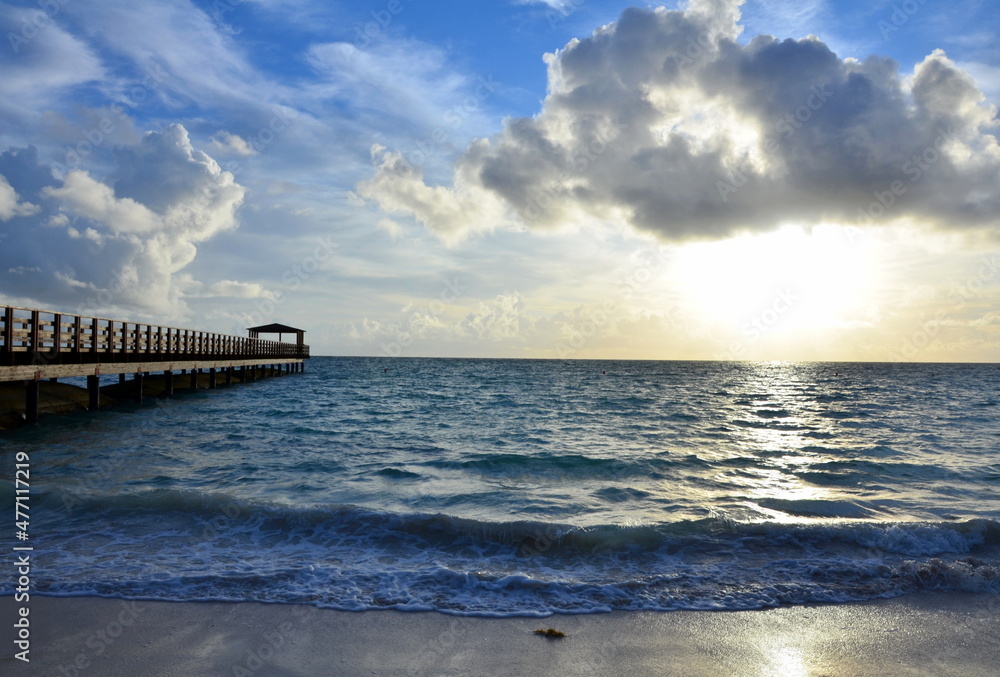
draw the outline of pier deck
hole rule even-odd
[[[11,306],[0,306],[0,382],[25,382],[25,420],[32,421],[38,417],[38,381],[87,376],[93,410],[99,406],[100,376],[117,374],[123,383],[127,374],[134,374],[136,399],[141,400],[144,375],[161,372],[166,376],[166,383],[172,384],[174,374],[190,372],[194,379],[200,371],[210,373],[211,388],[216,386],[218,372],[224,373],[226,383],[232,382],[235,368],[244,370],[240,381],[257,379],[258,373],[269,375],[303,371],[303,360],[309,359],[309,347],[301,342],[289,343],[260,339],[256,335],[247,337]],[[168,384],[167,397],[173,392]]]

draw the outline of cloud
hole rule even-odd
[[[774,34],[800,36],[810,33],[809,27],[817,25],[817,17],[827,11],[827,0],[757,0],[753,8],[756,15],[755,20],[751,27],[765,26]]]
[[[403,232],[402,226],[396,222],[390,219],[383,218],[376,223],[376,227],[385,232],[394,240],[396,240],[402,236]]]
[[[239,136],[224,130],[212,137],[210,144],[212,149],[219,153],[248,157],[258,153],[249,142]]]
[[[178,96],[183,102],[211,103],[231,109],[256,109],[276,90],[260,79],[239,49],[235,48],[232,39],[219,31],[209,15],[183,0],[138,4],[121,0],[102,0],[102,2],[68,3],[65,10],[86,31],[98,33],[96,41],[112,56],[128,61],[133,78],[108,78],[102,83],[108,95],[116,101],[131,101],[129,90],[136,85],[136,77],[156,86],[165,85],[159,92],[170,105],[179,106]]]
[[[508,225],[546,228],[592,222],[627,225],[669,241],[724,238],[738,232],[770,230],[783,223],[866,223],[909,219],[943,227],[995,226],[1000,212],[1000,159],[995,106],[988,105],[973,79],[938,49],[906,75],[888,58],[841,59],[816,37],[786,41],[762,34],[740,45],[740,0],[693,0],[685,10],[627,8],[618,20],[546,57],[549,91],[537,116],[507,120],[501,134],[473,142],[455,161],[451,185],[427,185],[420,170],[396,151],[373,147],[374,176],[356,186],[358,194],[390,213],[410,216],[450,243],[472,234]]]
[[[33,210],[29,222],[9,231],[3,254],[24,267],[21,275],[1,281],[10,293],[51,305],[74,308],[79,312],[102,312],[118,309],[179,317],[187,313],[185,298],[209,294],[246,298],[267,295],[259,286],[230,281],[195,284],[181,272],[196,258],[198,244],[238,226],[236,215],[245,195],[245,190],[207,154],[194,148],[183,125],[172,125],[160,132],[148,132],[136,146],[115,149],[116,166],[106,183],[81,170],[72,170],[59,182],[49,176],[47,185],[33,187],[40,206]],[[31,186],[33,176],[38,176],[37,154],[21,148],[0,155],[0,168],[24,169],[9,174],[23,178],[23,186]]]
[[[78,86],[99,80],[106,75],[98,58],[83,41],[71,35],[36,7],[14,7],[0,2],[0,33],[3,37],[4,48],[0,52],[0,113],[8,123],[26,124],[41,111],[45,110],[64,88]]]
[[[499,340],[518,337],[520,333],[521,311],[523,307],[523,303],[518,293],[514,292],[510,294],[500,294],[492,301],[488,303],[481,303],[477,311],[468,314],[461,324],[466,334],[481,340]]]
[[[537,4],[544,5],[550,8],[558,11],[562,11],[575,6],[583,0],[514,0],[514,5],[535,5]]]
[[[275,295],[260,284],[228,280],[224,280],[207,285],[202,285],[191,279],[190,284],[198,291],[188,291],[187,296],[191,297],[196,296],[202,298],[240,298],[244,299],[261,298],[273,299]]]
[[[375,115],[380,123],[373,128],[382,128],[397,125],[414,135],[426,134],[431,127],[439,129],[438,138],[422,139],[423,143],[444,147],[448,145],[447,136],[464,127],[483,124],[483,103],[494,94],[499,86],[488,78],[475,79],[454,70],[449,63],[450,54],[446,50],[412,39],[391,39],[386,37],[364,48],[344,42],[316,44],[309,47],[305,58],[316,74],[316,82],[305,89],[304,94],[327,104],[349,102],[359,116]]]
[[[456,243],[469,233],[488,228],[503,220],[504,206],[498,196],[483,188],[475,177],[461,171],[456,172],[453,189],[437,186],[429,186],[424,182],[422,170],[411,165],[401,153],[389,151],[376,144],[372,149],[372,156],[377,168],[376,176],[357,185],[357,193],[364,198],[374,200],[386,211],[410,215],[445,242]],[[481,218],[486,212],[491,212],[490,218]],[[471,222],[478,211],[480,218]]]
[[[16,216],[29,216],[38,212],[40,208],[36,205],[25,202],[19,202],[17,193],[2,174],[0,174],[0,221],[7,221]]]
[[[978,62],[964,62],[958,65],[966,72],[975,78],[977,85],[990,101],[1000,101],[1000,67]]]
[[[68,174],[61,188],[47,188],[42,192],[45,196],[55,198],[67,212],[102,223],[113,233],[132,233],[149,234],[159,229],[161,225],[159,216],[145,206],[129,198],[117,199],[112,188],[91,178],[87,173],[79,170],[73,170]]]
[[[494,298],[479,301],[476,306],[456,316],[443,306],[438,307],[433,303],[428,306],[408,303],[400,309],[401,316],[388,322],[366,317],[359,322],[348,323],[343,330],[343,337],[358,344],[371,346],[388,355],[397,356],[404,351],[408,354],[438,354],[442,346],[454,347],[465,341],[473,340],[476,346],[489,352],[493,349],[484,345],[508,343],[512,340],[521,341],[531,328],[532,322],[523,315],[524,304],[519,293],[515,291],[508,294],[499,294]]]

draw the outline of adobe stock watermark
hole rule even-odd
[[[905,0],[902,2],[892,4],[892,11],[888,19],[880,19],[877,23],[877,27],[883,40],[887,40],[891,36],[902,28],[926,4],[927,0]]]
[[[583,349],[589,340],[596,336],[599,329],[610,324],[618,307],[617,303],[613,299],[608,299],[597,309],[587,309],[584,313],[584,317],[572,325],[564,326],[565,339],[556,343],[556,351],[559,359],[570,359],[572,355]]]
[[[455,651],[463,639],[472,629],[474,621],[467,616],[458,616],[451,619],[447,628],[422,647],[420,651],[410,664],[406,673],[410,677],[418,677],[423,675],[438,674],[433,668],[444,659]]]
[[[948,315],[943,311],[938,311],[931,316],[921,315],[920,325],[906,338],[901,343],[900,348],[890,354],[890,360],[897,362],[910,362],[919,353],[933,345],[934,340],[948,320]]]
[[[404,12],[405,6],[403,0],[389,0],[383,9],[370,11],[372,21],[361,24],[355,24],[353,44],[359,49],[364,49],[383,34],[393,22],[395,17]]]
[[[563,23],[584,5],[586,4],[586,0],[564,0],[554,7],[550,5],[545,14],[545,18],[549,25],[549,30],[555,30],[559,25]]]
[[[549,185],[533,193],[524,207],[520,211],[523,218],[530,222],[534,222],[546,213],[556,200],[569,194],[568,184],[577,176],[589,169],[611,147],[613,143],[628,126],[615,118],[609,126],[581,148],[576,149],[571,158],[572,169],[564,172],[557,178],[554,185]]]
[[[639,261],[617,280],[615,286],[617,300],[608,298],[597,308],[584,311],[582,319],[571,325],[565,325],[566,338],[556,343],[556,351],[559,359],[569,359],[585,347],[588,342],[597,335],[599,329],[611,324],[618,313],[623,310],[622,303],[627,301],[652,281],[654,270],[668,265],[669,257],[662,247],[643,251],[638,257]],[[676,318],[678,311],[675,306],[668,311],[672,327],[678,324]]]
[[[245,515],[245,509],[238,501],[232,501],[219,508],[219,514],[210,520],[206,522],[202,534],[202,539],[207,542],[216,540],[224,533],[238,520],[242,519]]]
[[[996,280],[1000,271],[1000,261],[997,254],[982,257],[981,264],[976,271],[962,283],[956,283],[953,290],[957,298],[968,301],[981,296],[987,283]]]
[[[712,20],[703,30],[699,31],[697,35],[688,37],[681,51],[670,55],[668,59],[673,61],[679,70],[692,66],[716,49],[717,45],[712,37],[731,29],[730,23]]]
[[[82,303],[77,309],[77,314],[87,316],[100,316],[100,310],[109,307],[113,300],[128,290],[138,288],[139,282],[137,271],[132,266],[111,271],[111,280],[106,288],[100,290]]]
[[[61,13],[63,9],[72,0],[38,0],[39,10],[32,11],[29,16],[22,20],[19,32],[10,31],[7,36],[9,44],[14,54],[20,53],[22,47],[33,39],[42,31],[53,23],[53,19]]]
[[[297,263],[290,266],[282,273],[281,278],[283,288],[273,293],[269,298],[261,297],[256,298],[253,305],[253,310],[245,315],[243,321],[253,326],[265,323],[273,314],[290,293],[299,289],[329,261],[340,246],[333,240],[333,235],[328,235],[323,238],[317,238],[311,253]],[[235,328],[231,333],[240,334],[245,328]]]
[[[250,641],[242,658],[223,674],[230,675],[234,677],[250,677],[256,674],[272,674],[267,671],[261,672],[280,655],[291,648],[297,635],[301,634],[313,619],[307,619],[308,615],[315,610],[303,605],[296,605],[291,611],[294,621],[285,621],[264,632],[258,637]]]
[[[731,168],[730,173],[726,180],[720,179],[716,179],[716,188],[723,202],[728,202],[731,195],[736,193],[749,183],[750,179],[750,175],[754,174],[748,163],[744,163],[743,166],[737,165]]]
[[[560,542],[563,532],[554,525],[550,524],[543,530],[539,528],[535,530],[533,534],[524,539],[517,549],[518,556],[525,557],[532,557],[541,556],[548,552],[551,548]]]
[[[792,138],[795,134],[799,130],[813,118],[814,114],[820,110],[833,97],[834,93],[830,88],[831,84],[827,82],[820,85],[814,85],[810,87],[809,92],[803,104],[799,106],[793,111],[776,120],[773,126],[774,130],[781,139],[786,141]],[[772,136],[765,137],[764,150],[770,154],[775,154],[779,149],[778,139]]]
[[[496,92],[500,85],[490,75],[478,77],[472,93],[446,111],[442,116],[443,124],[434,128],[425,136],[415,142],[415,150],[403,154],[403,161],[397,169],[397,174],[403,178],[409,178],[417,172],[416,167],[422,166],[430,159],[441,155],[448,150],[451,139],[450,134],[458,130],[468,118],[482,109],[484,103]]]
[[[952,320],[951,315],[942,309],[931,315],[922,315],[918,327],[907,337],[901,341],[899,348],[890,353],[890,360],[900,362],[912,361],[917,355],[931,347],[943,328]],[[954,283],[951,290],[954,302],[959,304],[981,298],[987,284],[996,280],[1000,274],[1000,256],[994,254],[982,258],[976,271],[963,281]]]
[[[576,527],[547,523],[543,529],[540,525],[514,545],[516,557],[527,559],[543,559],[551,555],[556,556],[571,551],[585,561],[601,565],[603,559],[620,548],[622,544],[610,541],[581,539],[575,537],[581,533]],[[601,480],[606,483],[630,486],[636,474],[635,468],[620,458],[608,458],[601,469]],[[553,473],[543,471],[535,475],[536,480],[545,480],[548,487],[556,487],[561,485],[574,484],[579,481],[579,475],[556,467]]]
[[[134,109],[140,106],[149,96],[163,85],[172,76],[158,65],[145,68],[146,75],[141,81],[129,87],[122,100],[112,105],[110,109],[113,115],[104,115],[94,127],[83,131],[82,137],[76,146],[63,146],[63,162],[54,162],[51,168],[64,177],[73,169],[79,169],[83,162],[99,149],[127,116],[126,107]]]
[[[142,614],[149,610],[149,604],[133,601],[122,601],[119,605],[121,609],[114,618],[103,627],[90,634],[84,642],[84,648],[77,653],[69,665],[58,665],[58,674],[63,677],[78,677],[94,665],[94,658],[102,655],[119,642],[126,631],[135,625]],[[95,674],[101,673],[99,668]]]
[[[289,129],[297,114],[291,109],[283,108],[272,109],[272,115],[268,122],[246,139],[244,139],[253,152],[250,161],[254,161],[263,151],[278,139],[281,134]],[[231,160],[220,166],[223,170],[232,174],[235,179],[247,168],[237,160]],[[221,174],[214,177],[216,185],[208,187],[207,194],[210,198],[214,198],[220,190],[225,177]]]
[[[215,0],[212,8],[216,11],[219,18],[224,18],[227,13],[234,10],[248,0]]]
[[[460,298],[468,288],[457,277],[446,281],[444,286],[438,297],[429,303],[422,313],[418,313],[416,309],[410,309],[410,321],[405,324],[406,329],[401,325],[394,340],[381,345],[382,354],[391,358],[401,357],[404,350],[412,345],[414,341],[412,332],[418,332],[426,326],[430,319],[440,317],[445,311],[448,305],[452,304]]]
[[[764,136],[763,150],[772,156],[780,151],[780,142],[789,140],[801,129],[812,120],[814,116],[834,95],[830,82],[811,86],[803,104],[775,120],[772,126],[775,134]],[[728,202],[729,196],[737,192],[749,182],[750,176],[753,172],[746,168],[736,165],[727,180],[716,180],[716,187],[723,202]]]
[[[870,225],[898,204],[900,198],[907,194],[910,187],[924,179],[933,167],[945,157],[943,148],[954,136],[954,130],[939,129],[936,137],[932,144],[905,161],[900,168],[902,176],[894,180],[883,190],[877,190],[872,193],[875,198],[868,206],[858,208],[858,224],[862,226]],[[903,179],[909,177],[909,186]]]
[[[795,307],[800,298],[791,287],[786,287],[776,292],[769,303],[759,312],[745,322],[741,330],[746,339],[734,342],[723,352],[717,355],[714,359],[729,361],[746,359],[745,351],[778,325],[781,318]]]
[[[975,636],[984,636],[995,641],[1000,641],[1000,594],[990,594],[987,599],[977,601],[974,610],[968,613],[964,618],[967,629]]]
[[[85,506],[86,502],[81,496],[96,494],[101,487],[106,486],[108,481],[120,475],[120,461],[116,458],[106,458],[97,462],[93,470],[85,475],[80,476],[72,492],[62,492],[62,506],[55,511],[56,517],[53,521],[66,520],[72,517],[77,509]]]

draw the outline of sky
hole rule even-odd
[[[313,0],[47,0],[0,3],[0,303],[244,335],[246,326],[279,322],[303,328],[314,355],[436,356],[521,358],[878,361],[1000,361],[1000,4],[986,0],[692,0],[660,6],[605,0],[357,1]]]

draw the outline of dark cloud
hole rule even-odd
[[[509,120],[496,138],[474,142],[458,160],[452,187],[432,187],[396,153],[376,149],[376,176],[358,185],[358,192],[388,211],[409,214],[446,240],[511,223],[543,228],[582,221],[625,223],[668,240],[719,238],[741,231],[770,229],[782,223],[866,223],[909,219],[946,227],[996,226],[1000,212],[1000,150],[995,106],[987,105],[973,80],[938,49],[905,77],[889,58],[841,59],[817,38],[783,41],[765,34],[740,45],[739,0],[694,0],[686,11],[629,8],[613,23],[547,57],[549,93],[538,116]]]

